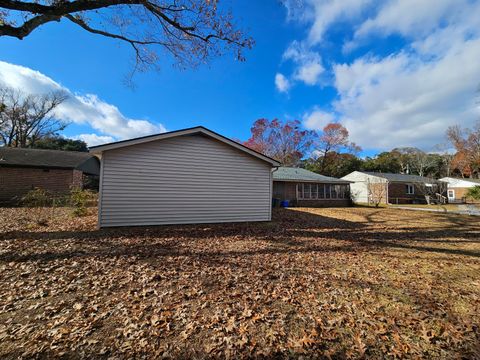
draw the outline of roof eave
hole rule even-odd
[[[342,184],[349,184],[354,183],[354,182],[346,180],[337,180],[339,181],[333,180],[315,180],[307,179],[309,180],[303,179],[275,179],[274,177],[273,181],[292,182],[302,182],[319,183],[323,183]]]

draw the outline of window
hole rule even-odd
[[[406,187],[406,193],[410,195],[414,194],[414,185],[410,184],[407,184]]]
[[[318,198],[320,199],[324,199],[325,195],[325,188],[324,184],[319,184],[318,187]]]
[[[338,191],[337,193],[338,187],[338,185],[331,185],[331,197],[332,199],[336,199],[338,196]]]
[[[453,199],[455,198],[455,194],[454,190],[448,190],[448,197],[449,199]]]
[[[335,185],[337,196],[339,199],[343,199],[344,197],[344,186],[342,185]]]
[[[348,185],[321,184],[299,183],[297,186],[297,198],[301,200],[312,199],[312,200],[323,199],[344,199],[348,198]]]
[[[303,198],[306,199],[311,199],[311,185],[309,184],[303,184]]]

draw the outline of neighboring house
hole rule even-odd
[[[369,203],[376,202],[381,203],[400,204],[427,203],[426,196],[437,199],[437,193],[442,192],[437,181],[428,178],[415,175],[355,171],[341,178],[353,182],[350,187],[353,200],[358,203]]]
[[[336,178],[324,176],[301,168],[285,167],[280,167],[273,172],[273,198],[281,201],[288,200],[292,206],[309,207],[342,206],[348,206],[351,204],[349,188],[350,182]]]
[[[99,227],[176,224],[237,222],[248,221],[271,221],[272,168],[280,165],[278,162],[203,127],[187,129],[154,135],[92,147],[90,151],[101,156],[101,166],[99,204]]]
[[[447,197],[449,203],[463,203],[467,202],[466,194],[469,189],[475,186],[480,186],[480,179],[461,178],[445,177],[439,180],[440,181],[447,183]]]
[[[100,165],[98,158],[89,153],[66,151],[0,147],[0,203],[12,204],[18,202],[26,193],[35,188],[41,188],[50,192],[55,195],[64,195],[69,192],[72,187],[83,187],[84,175],[99,176]]]

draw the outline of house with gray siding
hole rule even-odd
[[[187,129],[123,141],[93,147],[89,150],[101,158],[99,202],[99,227],[176,224],[237,222],[250,221],[271,221],[272,169],[281,165],[276,161],[203,127]]]

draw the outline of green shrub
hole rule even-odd
[[[480,200],[480,186],[475,186],[473,187],[468,189],[467,194],[466,192],[466,197],[469,198],[476,200]]]
[[[51,207],[53,203],[53,197],[47,190],[39,188],[35,188],[22,197],[20,204],[27,207],[31,208],[28,213],[32,221],[39,225],[46,226],[53,215],[53,209],[48,208]]]
[[[70,202],[73,209],[73,215],[79,217],[87,215],[87,207],[95,203],[96,198],[96,194],[92,191],[88,190],[84,190],[77,188],[72,188],[70,195]]]
[[[46,207],[52,205],[52,197],[50,193],[46,190],[41,188],[36,188],[32,190],[22,197],[21,202],[22,205],[28,207]]]

